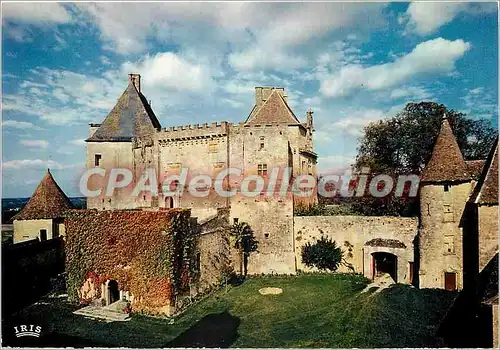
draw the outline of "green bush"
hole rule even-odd
[[[342,261],[343,253],[341,249],[337,246],[336,242],[329,238],[321,236],[323,237],[314,244],[308,243],[302,247],[302,251],[301,254],[303,263],[309,267],[315,267],[321,270],[329,270],[333,272],[337,270]]]

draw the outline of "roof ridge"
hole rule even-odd
[[[245,122],[245,124],[251,123],[260,115],[264,108],[271,104],[271,100],[272,102],[275,94],[276,94],[278,99],[285,109],[286,109],[288,117],[296,123],[300,125],[300,122],[279,92],[277,88],[272,88],[271,92],[264,103],[254,112],[255,106],[254,108]]]

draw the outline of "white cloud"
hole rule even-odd
[[[100,60],[102,64],[107,65],[108,65],[112,63],[110,59],[107,57],[103,55],[101,57],[100,55]]]
[[[401,17],[401,22],[407,22],[406,27],[406,32],[411,33],[415,33],[419,35],[428,35],[433,33],[442,26],[450,22],[462,11],[466,9],[468,5],[467,3],[453,2],[432,2],[418,2],[410,3],[406,12],[405,16]]]
[[[32,159],[24,159],[22,160],[14,160],[3,162],[3,169],[21,169],[40,168],[61,169],[74,168],[76,165],[65,165],[55,161],[50,160]]]
[[[433,34],[441,27],[453,21],[460,13],[475,14],[491,13],[497,10],[496,4],[492,3],[442,2],[421,1],[410,3],[405,14],[399,17],[399,22],[402,24],[406,23],[405,34],[412,33],[423,36]]]
[[[490,91],[485,90],[483,86],[471,89],[467,89],[465,95],[460,99],[464,101],[465,108],[464,112],[471,117],[476,118],[481,118],[490,119],[497,112],[498,108],[497,99],[495,95]]]
[[[22,23],[38,25],[45,25],[53,23],[59,24],[72,22],[72,18],[70,13],[61,3],[50,3],[32,2],[28,3],[24,2],[11,2],[2,4],[2,14],[4,19],[15,21],[17,23]]]
[[[20,140],[20,144],[21,144],[27,147],[34,148],[40,148],[44,149],[48,147],[49,145],[49,143],[45,140]]]
[[[328,156],[318,157],[318,163],[317,165],[319,174],[330,174],[343,175],[344,171],[350,169],[352,164],[354,164],[356,155],[332,155]]]
[[[20,129],[42,129],[30,122],[17,121],[13,120],[6,120],[2,122],[2,126],[5,127],[10,127]]]
[[[441,38],[437,38],[419,44],[409,53],[396,59],[393,62],[365,67],[360,64],[347,64],[332,74],[328,75],[321,81],[320,92],[327,96],[333,97],[346,96],[351,94],[355,91],[364,89],[369,90],[380,90],[396,86],[405,82],[412,78],[432,73],[434,74],[452,72],[455,67],[455,62],[462,57],[471,48],[471,44],[460,39],[452,41]]]
[[[404,86],[402,87],[397,87],[391,91],[389,97],[392,99],[397,99],[404,98],[418,100],[422,100],[431,98],[432,94],[422,87],[412,86]]]
[[[381,25],[384,21],[381,11],[386,4],[376,3],[367,4],[345,3],[296,3],[287,5],[287,9],[278,14],[271,20],[261,27],[255,25],[254,32],[255,44],[229,55],[229,62],[232,67],[238,70],[245,70],[268,69],[282,70],[305,67],[308,61],[304,54],[308,50],[303,50],[299,53],[295,49],[307,43],[313,39],[318,40],[327,34],[343,28],[358,27],[363,24],[364,29]],[[369,17],[370,21],[365,20]]]
[[[70,144],[78,146],[82,146],[86,144],[85,139],[75,139],[77,140],[73,140],[69,141]]]
[[[193,92],[207,92],[215,88],[215,83],[210,72],[209,67],[196,63],[192,63],[177,54],[170,52],[163,52],[152,56],[146,55],[141,61],[136,63],[128,62],[124,63],[121,68],[122,72],[140,72],[142,81],[152,88],[163,88],[174,91]]]

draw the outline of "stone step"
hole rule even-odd
[[[72,313],[79,315],[96,319],[101,319],[109,321],[126,321],[130,320],[130,315],[126,313],[114,311],[113,310],[105,309],[101,307],[91,306],[87,306]]]

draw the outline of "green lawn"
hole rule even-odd
[[[63,302],[32,306],[3,324],[3,338],[8,346],[9,327],[21,323],[33,323],[42,325],[45,336],[29,345],[60,346],[166,347],[172,346],[247,347],[330,347],[334,348],[369,347],[435,347],[444,345],[434,336],[437,326],[455,297],[455,293],[428,289],[421,290],[403,285],[398,285],[376,294],[359,292],[366,286],[366,280],[359,275],[301,275],[293,277],[257,277],[249,279],[240,286],[230,288],[227,293],[223,290],[201,301],[176,318],[173,325],[166,320],[134,315],[131,321],[107,323],[87,319],[71,314],[74,307]],[[263,296],[257,292],[261,287],[279,287],[283,289],[283,294]]]

